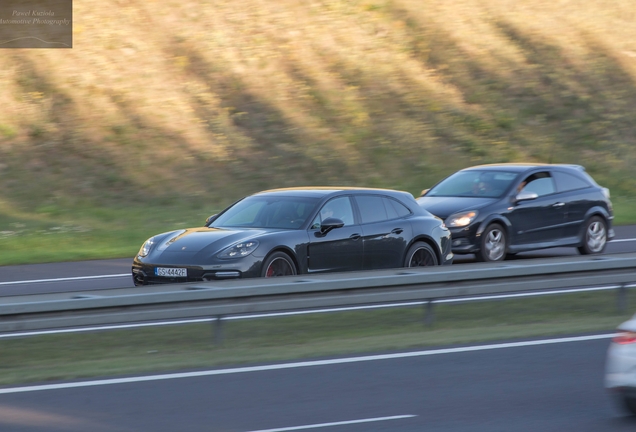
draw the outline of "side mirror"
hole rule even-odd
[[[340,228],[344,226],[344,222],[342,220],[335,218],[330,217],[322,221],[320,228],[320,235],[323,236],[327,234],[330,231],[334,229]]]
[[[204,226],[209,227],[209,226],[218,216],[218,214],[215,214],[210,216],[206,219],[205,224]]]
[[[425,196],[427,192],[431,189],[425,189],[421,191],[421,195],[419,196]]]
[[[515,200],[516,202],[528,200],[533,200],[537,198],[538,198],[538,194],[534,192],[524,191],[523,191],[516,195]]]

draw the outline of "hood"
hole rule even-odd
[[[269,231],[256,229],[237,230],[201,227],[169,232],[155,236],[157,244],[154,246],[149,255],[154,262],[168,262],[173,264],[196,261],[197,258],[205,258],[215,255],[224,249],[238,242],[251,239],[254,239]]]
[[[497,198],[471,197],[428,197],[424,196],[419,198],[416,200],[420,206],[434,215],[444,220],[453,214],[462,211],[477,210],[498,200]]]

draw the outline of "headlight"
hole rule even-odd
[[[142,245],[142,246],[138,254],[141,257],[146,257],[155,243],[155,238],[153,237],[149,239]]]
[[[219,254],[219,258],[239,258],[247,256],[253,252],[257,248],[259,243],[256,241],[248,241],[244,242],[238,243],[226,249]]]
[[[463,227],[468,225],[477,218],[478,212],[476,211],[466,211],[468,212],[463,212],[452,215],[446,219],[446,225],[449,227]]]

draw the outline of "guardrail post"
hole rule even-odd
[[[618,288],[617,297],[617,310],[620,312],[625,312],[627,308],[627,289],[625,284],[620,284],[622,285]]]
[[[424,305],[425,307],[425,311],[424,322],[426,326],[432,326],[434,322],[434,308],[433,301],[428,299]]]
[[[214,345],[217,346],[221,346],[223,343],[224,336],[223,331],[223,317],[224,316],[218,315],[214,321]]]

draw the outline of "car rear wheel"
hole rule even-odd
[[[605,249],[607,242],[607,229],[605,221],[600,216],[594,216],[589,219],[585,226],[582,245],[577,248],[581,254],[595,254],[600,253]]]
[[[438,260],[436,255],[431,246],[423,242],[415,242],[409,249],[406,255],[405,263],[405,267],[438,266]]]
[[[476,254],[477,260],[485,262],[491,262],[502,261],[506,258],[507,244],[507,237],[505,231],[501,225],[497,224],[491,224],[486,229],[481,236],[481,245],[480,249]]]
[[[262,270],[261,277],[273,277],[294,275],[298,274],[296,268],[291,258],[285,252],[273,252],[265,261]]]

